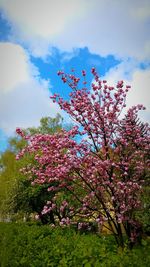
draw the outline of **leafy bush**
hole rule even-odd
[[[150,257],[148,254],[148,248],[150,248],[150,240],[144,240],[142,246],[135,248],[131,251],[126,249],[123,251],[118,249],[112,236],[99,236],[92,234],[81,234],[70,228],[53,228],[49,226],[42,226],[34,224],[0,223],[0,259],[1,267],[53,267],[64,266],[77,267],[115,267],[117,266],[122,267],[131,266],[142,267],[149,266],[150,262]]]

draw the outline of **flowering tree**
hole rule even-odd
[[[118,245],[124,246],[123,236],[125,233],[130,243],[135,243],[140,233],[140,225],[134,218],[134,211],[140,207],[140,196],[146,172],[150,162],[148,158],[149,142],[149,128],[148,124],[140,122],[138,118],[138,111],[145,109],[142,105],[137,105],[129,109],[123,119],[120,115],[125,106],[126,95],[131,86],[124,86],[123,81],[119,81],[115,87],[108,86],[106,80],[101,80],[95,69],[96,68],[92,68],[93,80],[90,91],[86,88],[86,72],[82,70],[83,82],[83,86],[79,90],[80,80],[74,74],[68,75],[61,71],[57,72],[63,82],[68,84],[72,89],[70,96],[70,100],[66,101],[55,93],[51,98],[77,122],[79,126],[74,126],[68,133],[64,130],[53,135],[45,135],[39,134],[32,136],[24,136],[30,143],[18,156],[18,158],[25,153],[33,153],[37,163],[36,166],[29,166],[24,171],[27,175],[31,174],[34,179],[33,184],[37,183],[42,184],[50,184],[49,191],[54,191],[57,193],[54,198],[44,206],[42,213],[47,213],[53,210],[57,209],[59,216],[60,224],[68,224],[75,218],[85,217],[99,223],[110,230],[114,235]],[[83,137],[81,142],[76,142],[73,138],[79,134]],[[60,197],[60,192],[68,192],[67,200]],[[24,134],[18,128],[17,132],[22,135]],[[59,207],[57,204],[57,196],[59,200]]]

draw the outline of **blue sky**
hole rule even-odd
[[[127,107],[140,103],[144,104],[147,108],[146,112],[141,113],[141,119],[145,121],[150,121],[150,99],[149,95],[150,77],[150,0],[135,0],[131,1],[127,0],[75,0],[6,0],[0,0],[0,82],[0,151],[4,151],[7,146],[7,139],[14,134],[16,127],[25,127],[38,126],[40,118],[46,116],[55,116],[57,112],[60,112],[59,107],[50,101],[49,96],[56,92],[61,94],[64,98],[68,98],[69,88],[62,84],[57,74],[58,69],[62,69],[69,73],[73,67],[78,75],[84,68],[88,73],[87,78],[89,85],[92,78],[90,71],[91,67],[96,67],[101,76],[107,79],[110,84],[114,84],[119,80],[125,80],[126,83],[131,84],[132,88],[127,100]],[[67,116],[62,112],[63,117]]]

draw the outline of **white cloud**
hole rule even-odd
[[[92,52],[95,52],[102,55],[114,54],[120,57],[135,57],[141,60],[146,59],[150,56],[149,41],[150,43],[150,31],[149,27],[150,15],[150,2],[147,0],[135,0],[131,1],[127,0],[122,1],[118,0],[113,1],[111,0],[60,0],[32,0],[28,1],[20,0],[1,0],[1,6],[4,10],[7,17],[12,24],[14,33],[13,37],[21,40],[27,42],[32,52],[38,55],[43,55],[49,52],[49,46],[56,46],[65,50],[70,50],[74,47],[88,46]]]
[[[8,14],[13,22],[17,24],[18,27],[27,34],[34,34],[41,37],[46,38],[49,36],[54,36],[58,34],[63,30],[67,23],[77,17],[80,17],[80,11],[82,15],[84,11],[83,4],[85,8],[85,0],[80,1],[68,0],[61,0],[63,1],[57,0],[32,0],[28,1],[20,0],[5,0],[1,1]],[[78,8],[80,3],[80,9]]]
[[[137,60],[131,59],[126,59],[119,64],[109,70],[105,75],[105,79],[109,80],[110,84],[117,83],[118,80],[122,80],[122,79],[130,81],[132,80],[133,72],[135,72],[135,70],[139,68],[139,64]]]
[[[146,111],[141,111],[139,114],[140,118],[144,121],[146,121],[150,122],[150,69],[140,70],[142,69],[137,68],[133,68],[134,64],[134,62],[129,64],[126,62],[127,63],[122,63],[116,67],[111,69],[103,78],[107,80],[109,85],[114,85],[120,80],[124,80],[125,85],[131,85],[131,88],[127,96],[127,103],[126,101],[127,106],[126,110],[131,107],[138,104],[142,104],[146,107]]]
[[[0,90],[4,92],[8,91],[13,90],[14,87],[20,83],[26,82],[29,78],[29,72],[27,62],[27,57],[25,53],[23,48],[18,45],[15,45],[11,43],[0,43],[0,59],[1,57],[0,64],[0,74],[1,72],[0,79]]]
[[[149,2],[150,1],[145,1],[145,3],[142,7],[141,2],[139,7],[138,5],[137,8],[133,11],[132,9],[132,15],[136,18],[137,18],[141,20],[149,19],[150,15]]]
[[[63,33],[69,24],[75,24],[78,19],[82,18],[86,12],[86,8],[90,7],[91,5],[90,1],[82,0],[83,1],[78,0],[74,1],[75,0],[32,0],[28,1],[20,0],[0,0],[0,8],[1,6],[8,20],[9,20],[12,26],[12,33],[11,40],[19,39],[27,44],[28,44],[29,48],[35,56],[44,56],[50,52],[49,46],[55,45],[55,40],[60,34],[63,39]]]
[[[132,80],[131,83],[131,87],[132,87],[129,93],[127,100],[127,106],[130,107],[137,104],[142,104],[146,107],[146,111],[144,111],[140,112],[140,116],[142,120],[150,122],[150,69],[146,70],[136,70],[133,74]]]
[[[7,94],[0,94],[0,107],[1,121],[0,126],[5,132],[12,133],[16,127],[23,127],[25,128],[31,126],[35,126],[39,125],[40,119],[45,116],[55,116],[59,109],[56,105],[51,102],[49,98],[49,93],[47,87],[47,83],[45,87],[44,84],[39,84],[37,81],[31,80],[25,83],[21,86],[17,87],[12,91]]]
[[[60,111],[57,105],[53,104],[49,98],[50,94],[48,87],[49,87],[49,81],[46,81],[39,78],[38,73],[36,69],[29,61],[28,55],[26,54],[25,50],[18,45],[6,43],[1,43],[0,48],[3,60],[0,63],[1,76],[0,81],[0,128],[2,128],[5,133],[10,134],[14,131],[16,127],[22,127],[37,126],[41,117],[48,116],[54,116]]]

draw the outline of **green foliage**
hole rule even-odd
[[[0,210],[1,216],[7,211],[7,207],[6,203],[9,195],[9,189],[14,185],[15,181],[16,167],[15,160],[15,156],[13,152],[9,150],[6,150],[2,155],[0,159],[1,168],[0,179]]]
[[[141,199],[142,197],[143,208],[137,212],[136,213],[136,218],[142,223],[143,227],[143,229],[144,233],[150,235],[150,203],[149,199],[150,193],[150,186],[146,186],[143,190],[143,193]]]
[[[20,191],[20,197],[19,195],[20,200],[22,198],[23,202],[27,201],[27,198],[25,198],[25,192],[20,190],[22,186],[25,179],[24,175],[21,174],[19,170],[23,167],[29,162],[31,161],[31,157],[27,156],[20,160],[21,161],[16,161],[16,153],[24,146],[24,142],[21,140],[16,138],[12,138],[11,140],[10,138],[10,148],[4,152],[1,156],[1,160],[0,160],[2,168],[2,170],[0,174],[0,216],[6,218],[8,213],[9,215],[16,210],[17,205],[19,206],[19,202],[15,203],[18,198],[18,194]],[[23,205],[20,206],[20,211],[22,211],[22,209]]]
[[[30,134],[33,135],[38,133],[43,134],[54,134],[55,132],[59,132],[62,128],[63,119],[60,114],[57,114],[55,118],[47,117],[45,117],[41,118],[40,122],[40,126],[36,128],[34,127],[26,129],[25,132]]]
[[[150,240],[143,240],[143,244],[141,247],[137,247],[130,251],[126,249],[123,251],[116,246],[112,236],[99,236],[92,234],[81,234],[77,233],[72,229],[66,228],[62,229],[58,228],[52,228],[48,226],[31,225],[24,224],[0,223],[0,257],[1,267],[19,267],[24,266],[33,267],[45,267],[49,266],[56,267],[62,266],[63,267],[68,266],[73,267],[117,267],[115,266],[124,267],[142,267],[149,266],[150,262],[150,257],[149,253],[150,245]]]

